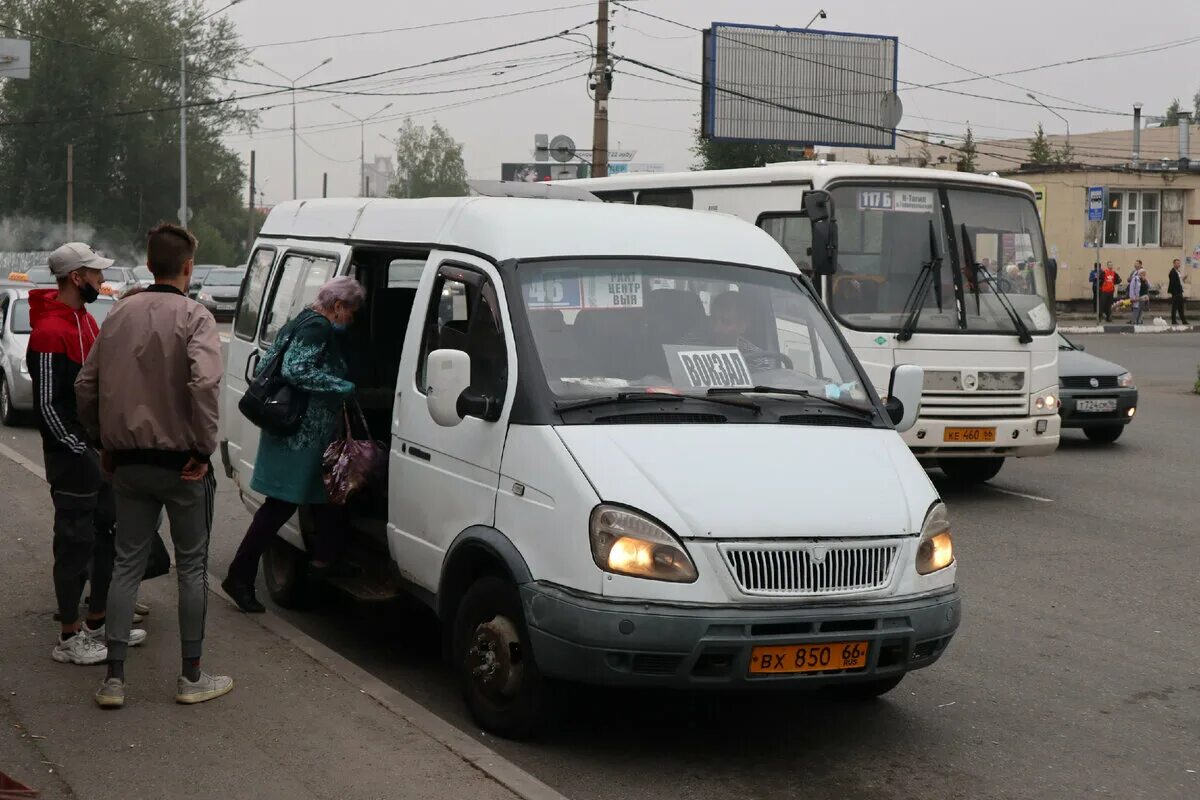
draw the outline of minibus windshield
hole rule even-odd
[[[621,392],[628,388],[686,395],[714,395],[744,389],[759,392],[772,388],[872,408],[863,379],[811,292],[797,275],[737,265],[657,259],[578,259],[519,263],[517,270],[523,303],[538,356],[552,393],[558,398],[582,399]]]

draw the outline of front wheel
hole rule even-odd
[[[905,676],[901,674],[896,676],[838,686],[831,690],[832,695],[838,699],[850,701],[867,701],[875,699],[885,694],[898,686]]]
[[[281,607],[287,609],[299,609],[305,607],[310,591],[310,583],[308,573],[308,559],[304,553],[277,535],[262,557],[262,563],[265,585],[272,600]]]
[[[486,575],[474,583],[462,599],[453,623],[452,638],[453,666],[459,677],[465,700],[473,717],[483,729],[509,739],[525,739],[534,736],[551,722],[553,705],[551,685],[541,675],[534,658],[517,588],[510,580]]]
[[[1122,435],[1125,425],[1112,425],[1110,426],[1094,426],[1082,428],[1086,437],[1095,442],[1102,443],[1113,443]]]
[[[17,423],[17,413],[13,406],[10,387],[7,378],[7,376],[0,374],[0,423],[6,426],[15,426]]]
[[[1004,457],[939,459],[939,466],[943,472],[952,482],[963,485],[983,483],[995,477],[1003,467]]]

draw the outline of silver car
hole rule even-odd
[[[6,286],[0,288],[0,422],[7,426],[18,425],[23,415],[33,410],[33,387],[26,363],[26,352],[31,331],[29,300],[29,288]],[[88,310],[100,325],[116,302],[110,297],[102,296],[88,306]]]

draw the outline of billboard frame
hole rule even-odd
[[[714,136],[717,88],[714,73],[716,61],[717,28],[760,30],[788,33],[802,33],[824,36],[845,36],[888,41],[893,42],[891,92],[896,95],[898,87],[898,57],[900,44],[898,36],[775,26],[755,24],[713,22],[702,33],[704,55],[702,70],[701,114],[702,118],[701,134],[703,138],[714,142],[825,146],[834,147],[855,147],[867,149],[895,149],[897,140],[896,127],[892,126],[890,143],[875,145],[864,145],[857,143],[837,141],[810,141],[800,142],[790,139],[777,139],[719,136]],[[769,101],[765,105],[775,105]]]

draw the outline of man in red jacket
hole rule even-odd
[[[59,288],[30,291],[29,302],[32,329],[26,355],[34,392],[36,414],[43,444],[45,470],[54,506],[53,575],[61,626],[60,640],[52,652],[54,661],[86,665],[101,663],[108,657],[105,642],[106,601],[113,568],[115,512],[114,494],[101,469],[101,460],[77,416],[74,382],[98,335],[100,327],[83,306],[97,299],[104,269],[114,262],[96,254],[87,244],[75,242],[62,245],[49,256],[48,264]],[[79,624],[79,606],[83,587],[90,574],[92,587],[86,623]],[[138,631],[138,643],[145,639],[145,631]]]

